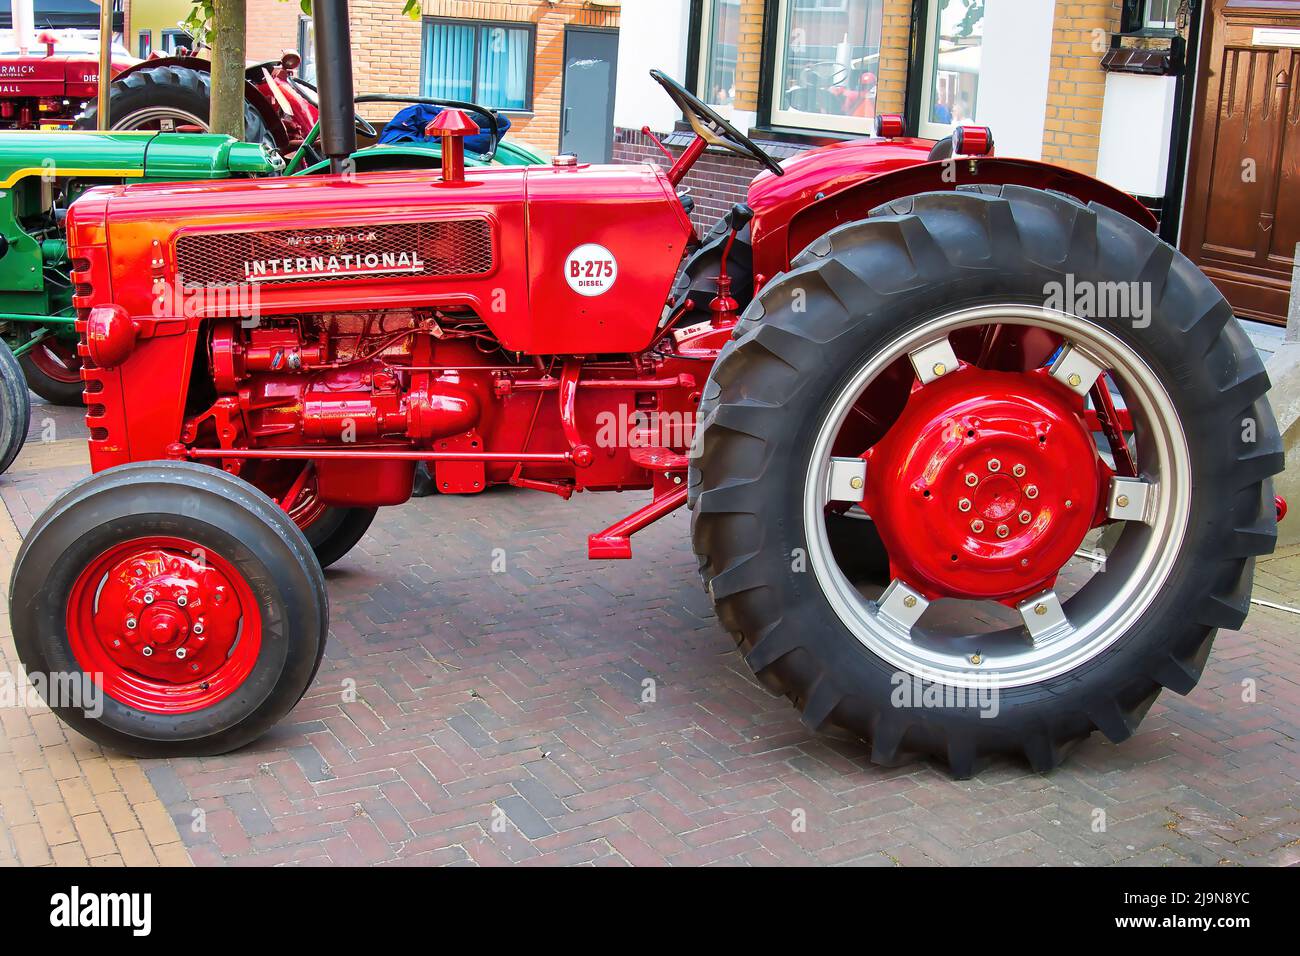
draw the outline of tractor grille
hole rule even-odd
[[[183,234],[176,239],[178,270],[186,282],[225,285],[251,282],[266,285],[395,277],[461,277],[485,275],[494,270],[494,252],[490,224],[482,218],[328,229],[303,229],[211,234]]]

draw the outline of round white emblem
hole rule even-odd
[[[618,272],[618,263],[612,253],[606,248],[598,244],[589,243],[579,246],[569,254],[564,266],[566,280],[571,288],[580,295],[591,297],[602,295],[614,285]]]

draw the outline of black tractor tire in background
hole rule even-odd
[[[151,122],[145,111],[175,111],[178,125],[193,122],[189,117],[197,119],[204,130],[209,129],[211,86],[210,74],[185,67],[175,66],[162,66],[151,69],[142,69],[114,80],[110,87],[110,125],[112,129],[128,130],[142,128],[131,117],[140,116],[139,123]],[[261,115],[253,105],[245,101],[244,140],[274,148],[275,142]],[[98,107],[92,102],[77,120],[77,127],[84,129],[96,129]]]
[[[30,398],[26,381],[19,363],[6,343],[0,340],[0,473],[6,471],[14,461],[26,439],[30,424]]]
[[[108,550],[130,540],[168,536],[184,538],[231,564],[251,590],[261,621],[261,646],[250,672],[233,693],[208,706],[186,713],[159,713],[133,707],[105,694],[101,714],[93,716],[84,708],[52,702],[58,717],[92,740],[122,753],[142,757],[208,756],[234,750],[260,737],[292,709],[309,687],[321,662],[328,628],[328,601],[324,577],[304,535],[277,503],[247,483],[214,468],[193,463],[159,461],[124,464],[83,479],[57,498],[38,518],[22,542],[10,583],[10,612],[16,649],[27,673],[46,675],[83,673],[68,637],[68,605],[80,575]]]
[[[1239,628],[1247,616],[1255,557],[1272,551],[1277,535],[1271,477],[1284,465],[1281,441],[1265,395],[1269,384],[1261,360],[1216,287],[1184,257],[1140,225],[1104,207],[1037,190],[1009,186],[986,192],[929,193],[899,200],[818,239],[755,299],[715,366],[704,390],[699,453],[690,463],[693,544],[719,619],[762,684],[792,700],[811,730],[835,727],[872,742],[872,760],[888,766],[924,754],[946,762],[954,776],[967,777],[993,755],[1021,755],[1039,772],[1057,765],[1071,746],[1098,730],[1115,743],[1130,736],[1163,687],[1187,695],[1198,682],[1218,628]],[[1047,282],[1063,282],[1068,273],[1083,281],[1145,281],[1154,288],[1149,324],[1090,319],[1141,357],[1166,388],[1185,436],[1191,471],[1190,511],[1178,558],[1151,604],[1115,641],[1082,664],[1046,680],[1002,688],[998,715],[986,720],[969,707],[893,707],[890,696],[900,671],[859,640],[840,618],[814,574],[792,569],[791,554],[810,547],[803,497],[816,432],[842,388],[869,358],[930,319],[966,307],[1004,301],[1042,307]],[[1243,436],[1243,419],[1258,425],[1253,444]]]
[[[346,555],[363,537],[377,514],[377,508],[345,507],[329,507],[304,531],[322,569],[329,567]]]

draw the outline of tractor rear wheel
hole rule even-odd
[[[1042,772],[1097,729],[1115,742],[1128,738],[1164,686],[1186,695],[1197,684],[1218,627],[1239,628],[1247,614],[1255,556],[1272,551],[1277,531],[1270,477],[1282,467],[1282,450],[1259,357],[1215,286],[1175,250],[1121,214],[1042,191],[1010,186],[990,192],[932,193],[899,200],[816,240],[751,306],[706,386],[698,457],[692,459],[693,541],[720,621],[733,634],[761,683],[793,700],[810,729],[835,726],[872,741],[872,760],[892,765],[909,755],[936,756],[962,777],[996,754],[1018,754]],[[888,558],[886,575],[862,575],[845,556],[845,507],[864,514],[864,550],[882,542]],[[1123,289],[1129,307],[1109,311],[1096,296]]]
[[[311,683],[321,659],[328,625],[328,604],[323,575],[302,532],[275,502],[239,479],[211,467],[179,462],[143,462],[114,467],[77,483],[39,515],[18,553],[12,580],[10,610],[16,649],[34,687],[46,686],[48,703],[65,722],[96,742],[128,754],[145,757],[213,755],[233,750],[258,738],[293,708]]]
[[[76,342],[66,342],[48,336],[29,349],[19,360],[29,388],[47,401],[60,406],[76,407],[83,403],[84,384],[80,377],[81,357],[76,354]]]
[[[20,451],[26,439],[30,424],[30,398],[21,367],[7,344],[0,339],[0,474],[8,469]]]
[[[205,132],[209,131],[211,80],[207,73],[179,66],[163,66],[152,69],[143,69],[114,80],[110,87],[110,129],[115,130],[147,130],[178,131],[185,126]],[[245,101],[244,140],[274,148],[275,142],[260,114],[252,104]],[[96,129],[96,107],[93,101],[76,121],[79,128]]]

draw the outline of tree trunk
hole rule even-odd
[[[212,57],[210,125],[212,132],[227,134],[240,140],[244,139],[244,82],[246,50],[246,0],[214,0],[211,28],[211,52]]]

